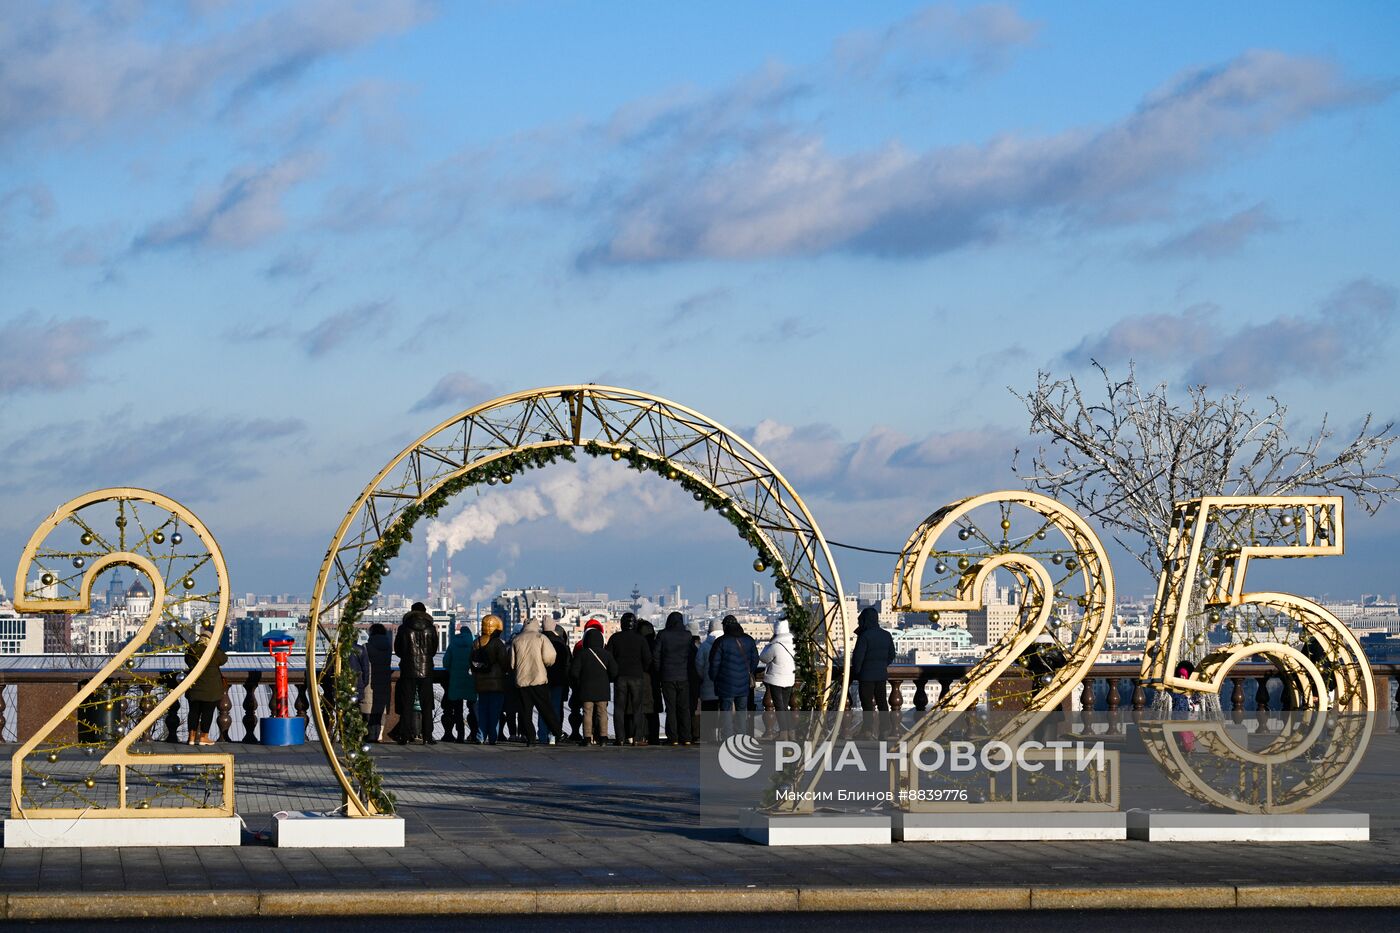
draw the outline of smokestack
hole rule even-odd
[[[427,586],[425,594],[425,600],[431,604],[433,597],[432,568],[432,561],[430,553],[427,559]]]
[[[447,604],[445,608],[451,610],[454,602],[452,588],[452,572],[451,559],[450,554],[446,557],[446,576],[445,585],[446,593],[445,593]]]

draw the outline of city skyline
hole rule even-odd
[[[594,381],[655,391],[737,429],[790,478],[830,540],[895,551],[926,514],[965,495],[1022,485],[1010,465],[1035,446],[1013,389],[1028,389],[1038,370],[1083,377],[1094,360],[1156,380],[1279,395],[1300,434],[1328,415],[1342,435],[1372,409],[1383,423],[1395,417],[1396,205],[1400,113],[1392,45],[1400,14],[1391,4],[1352,4],[1327,12],[1261,3],[1129,9],[1116,4],[789,3],[647,8],[396,1],[371,4],[125,5],[87,16],[58,3],[17,7],[0,46],[0,410],[0,570],[8,590],[24,540],[53,508],[88,489],[133,484],[169,493],[202,517],[225,548],[237,590],[307,591],[345,507],[392,454],[456,409],[528,386]],[[452,505],[441,517],[476,529],[455,564],[467,587],[570,576],[615,588],[657,578],[695,589],[738,578],[753,557],[728,528],[663,480],[599,462],[555,467]],[[1346,557],[1259,568],[1259,579],[1289,591],[1349,595],[1394,589],[1400,508],[1348,512]],[[833,549],[843,581],[888,578],[894,557]],[[1122,589],[1151,590],[1151,577],[1110,544]],[[421,578],[426,526],[394,570]]]

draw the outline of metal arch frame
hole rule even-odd
[[[207,548],[218,578],[219,594],[212,639],[216,644],[226,626],[230,589],[226,563],[215,537],[191,510],[163,494],[138,488],[126,487],[93,491],[61,505],[33,533],[22,554],[16,574],[14,605],[19,612],[84,612],[91,608],[91,590],[98,576],[111,565],[126,565],[146,575],[153,587],[151,608],[144,623],[124,648],[113,656],[52,718],[13,754],[11,762],[11,817],[19,818],[147,819],[165,817],[231,817],[235,811],[233,755],[214,753],[132,755],[129,747],[175,703],[185,691],[177,688],[168,692],[98,763],[118,768],[118,807],[97,810],[69,808],[22,808],[24,760],[50,735],[53,723],[65,721],[143,645],[159,623],[165,609],[166,590],[164,576],[149,557],[126,550],[111,551],[89,564],[83,574],[77,599],[29,598],[26,582],[35,557],[49,534],[82,509],[104,501],[131,500],[146,502],[179,517]],[[126,800],[126,770],[129,766],[164,764],[222,766],[222,807],[129,807]],[[193,685],[212,660],[213,652],[206,651],[181,683]]]
[[[361,798],[342,767],[323,709],[316,657],[317,634],[346,599],[367,558],[408,505],[424,501],[447,482],[504,457],[521,451],[581,447],[591,443],[612,451],[616,459],[627,452],[670,464],[679,472],[729,501],[749,522],[779,563],[775,568],[805,604],[819,608],[808,635],[817,658],[820,706],[845,709],[850,675],[843,663],[836,676],[835,656],[848,649],[850,637],[838,571],[823,534],[800,496],[772,464],[741,436],[693,409],[646,392],[589,384],[576,384],[527,390],[502,396],[447,418],[409,444],[374,477],[342,519],[323,560],[313,595],[307,641],[307,678],[311,707],[326,757],[343,791],[347,815],[373,817],[373,804]],[[381,488],[398,470],[398,483]],[[445,433],[442,444],[429,443]]]

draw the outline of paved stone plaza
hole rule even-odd
[[[1400,737],[1379,735],[1359,773],[1330,806],[1371,811],[1373,842],[1352,844],[1219,844],[1181,848],[1162,843],[914,843],[867,847],[763,848],[740,840],[721,814],[703,814],[697,784],[701,749],[480,746],[378,746],[375,751],[407,821],[408,846],[401,850],[279,850],[249,834],[239,849],[6,850],[0,856],[0,892],[123,891],[338,891],[452,889],[706,888],[755,886],[758,890],[815,887],[904,889],[955,886],[983,889],[1042,887],[1195,886],[1202,897],[1225,888],[1260,885],[1400,884],[1400,783],[1395,768]],[[238,809],[253,832],[268,830],[275,810],[332,808],[339,804],[317,745],[285,750],[226,744],[237,757]],[[1124,804],[1150,793],[1151,764],[1130,753],[1124,759]]]

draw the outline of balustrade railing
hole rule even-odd
[[[25,741],[92,676],[87,670],[0,670],[0,742]],[[1124,707],[1137,714],[1151,709],[1155,692],[1138,679],[1136,665],[1103,664],[1093,666],[1074,697],[1065,703],[1064,712],[1077,712],[1085,726],[1104,725],[1116,732],[1122,724]],[[224,690],[217,706],[216,737],[223,741],[254,744],[258,742],[257,721],[271,713],[272,677],[268,670],[224,668]],[[1267,729],[1270,713],[1291,710],[1296,704],[1270,663],[1237,664],[1220,696],[1221,708],[1237,724],[1245,724],[1252,712],[1258,729]],[[895,665],[888,670],[888,700],[891,713],[907,721],[933,706],[970,668],[966,665]],[[1399,704],[1400,664],[1372,664],[1377,696],[1385,698],[1392,717],[1377,724],[1382,729],[1394,728]],[[147,683],[128,681],[129,689],[115,700],[135,717],[138,712],[151,709],[160,699],[160,690]],[[153,740],[178,742],[185,739],[186,702],[173,704],[152,736]],[[309,712],[309,692],[296,671],[289,688],[293,712],[307,721],[308,738],[316,738],[313,718]],[[759,684],[754,701],[770,729],[775,720],[773,702]],[[385,713],[385,733],[392,729],[398,719],[392,705]],[[173,686],[181,675],[171,671],[160,680],[163,688]],[[447,673],[437,671],[439,699]],[[851,709],[860,708],[853,691]],[[441,702],[435,715],[440,724]],[[1020,679],[1010,673],[1004,680]]]

